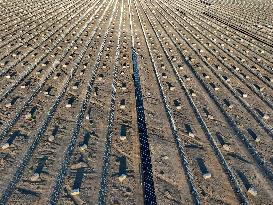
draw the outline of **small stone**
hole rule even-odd
[[[213,119],[215,118],[211,115],[209,114],[207,115],[208,119],[214,120]]]
[[[269,119],[269,115],[265,114],[263,117],[263,119],[268,120]]]
[[[230,151],[231,149],[231,147],[229,145],[225,144],[224,143],[223,148],[225,151]]]
[[[166,155],[164,156],[163,157],[164,160],[168,160],[170,158]]]
[[[10,144],[8,143],[6,143],[4,144],[0,147],[4,150],[10,147]]]
[[[34,182],[34,181],[38,181],[40,177],[40,174],[38,173],[34,173],[34,174],[31,178],[30,180]]]
[[[126,140],[126,136],[120,136],[120,138],[122,141]]]
[[[50,137],[49,135],[48,141],[53,142],[55,138],[55,136],[51,135]]]
[[[176,107],[177,110],[181,110],[182,107],[179,105],[177,106]]]
[[[7,103],[5,106],[5,107],[9,108],[13,105],[11,103]]]
[[[32,117],[31,113],[29,113],[24,117],[28,120],[32,119]]]
[[[257,194],[257,189],[254,187],[252,186],[248,189],[248,193],[252,195],[252,196],[256,196]]]
[[[196,136],[191,132],[188,133],[189,137],[195,138],[194,137]]]
[[[77,189],[73,189],[71,192],[71,194],[72,196],[79,195],[80,191],[79,188],[75,188]]]
[[[203,174],[203,178],[206,179],[212,178],[211,177],[211,173],[208,172],[208,173]]]
[[[255,140],[255,142],[260,142],[260,137],[257,137]]]
[[[83,152],[87,149],[87,145],[85,144],[84,144],[78,148],[81,150],[79,151]]]
[[[119,176],[119,181],[122,182],[126,179],[126,175],[124,174],[123,174]]]
[[[169,90],[170,88],[170,91],[174,91],[175,89],[175,87],[174,86],[170,86]]]

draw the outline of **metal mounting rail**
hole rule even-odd
[[[139,72],[137,60],[137,54],[136,50],[132,47],[132,53],[133,71],[133,75],[135,90],[136,105],[137,117],[138,131],[139,135],[140,147],[141,162],[142,178],[143,188],[144,200],[144,204],[147,205],[157,205],[156,198],[154,187],[152,168],[148,138],[147,130],[146,125],[144,109],[142,95],[140,80],[139,76]]]

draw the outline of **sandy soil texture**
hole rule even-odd
[[[69,0],[0,0],[0,204],[21,205],[30,204],[87,205],[142,205],[188,205],[192,204],[225,205],[249,204],[260,205],[273,205],[273,2],[268,0]]]

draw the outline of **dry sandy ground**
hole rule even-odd
[[[255,1],[209,0],[107,0],[43,0],[1,0],[0,6],[0,204],[65,204],[110,204],[123,205],[157,204],[164,205],[193,204],[224,205],[248,204],[269,205],[273,200],[273,102],[273,52],[272,33],[273,25],[272,2],[268,0]],[[134,50],[138,60],[131,59]]]

